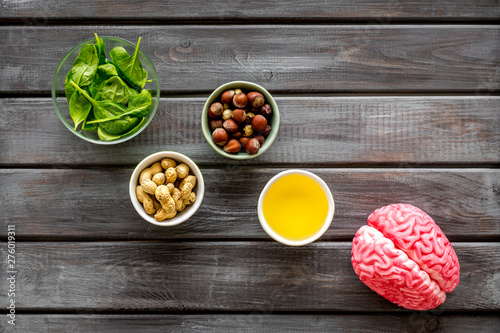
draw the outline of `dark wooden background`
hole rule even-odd
[[[8,0],[0,2],[0,248],[3,272],[7,264],[7,225],[16,225],[17,304],[15,328],[6,322],[7,279],[1,274],[1,332],[155,332],[159,331],[206,332],[274,331],[417,332],[495,332],[500,326],[500,41],[500,2],[492,0],[402,1],[395,0],[281,1],[188,1]],[[51,82],[58,62],[71,47],[95,33],[135,40],[142,35],[141,47],[152,59],[160,77],[162,93],[159,110],[150,126],[134,139],[116,146],[97,146],[76,138],[59,122],[50,97]],[[453,243],[461,265],[460,283],[442,306],[430,311],[406,311],[380,297],[359,281],[350,264],[351,239],[373,209],[395,202],[413,203],[431,215]],[[212,89],[232,80],[254,81],[274,94],[281,112],[280,132],[272,147],[263,155],[250,161],[232,161],[219,156],[205,141],[200,128],[201,109]],[[318,242],[297,249],[274,242],[261,229],[256,212],[258,195],[270,177],[287,168],[303,168],[317,173],[330,187],[337,206],[332,226]],[[133,167],[146,156],[166,149],[188,154],[202,169],[207,190],[201,208],[187,223],[171,228],[159,228],[143,221],[130,204],[127,187]]]

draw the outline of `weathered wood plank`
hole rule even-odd
[[[254,81],[273,91],[300,92],[315,92],[466,91],[499,91],[500,43],[500,27],[495,25],[477,26],[455,25],[426,25],[382,26],[376,25],[256,25],[252,26],[230,25],[186,26],[178,25],[156,26],[67,26],[63,28],[56,26],[0,26],[0,54],[7,55],[0,64],[0,92],[33,93],[49,94],[56,66],[68,50],[82,40],[92,37],[95,31],[102,36],[113,35],[136,41],[142,35],[141,48],[150,56],[158,71],[162,91],[171,93],[182,92],[210,92],[221,84],[235,80]]]
[[[21,314],[16,321],[16,326],[10,329],[14,332],[34,332],[38,331],[56,333],[69,331],[74,333],[101,332],[115,333],[130,332],[156,332],[160,330],[174,332],[328,332],[346,331],[379,332],[406,332],[411,333],[438,332],[494,332],[500,325],[500,317],[490,314],[442,314],[437,310],[430,312],[421,312],[371,315],[359,314],[278,314],[267,313],[199,315],[179,315],[175,314],[167,315],[46,315]]]
[[[1,12],[0,18],[15,18],[36,19],[40,22],[56,18],[87,19],[95,19],[114,18],[146,20],[214,20],[218,21],[251,20],[277,20],[295,19],[303,21],[313,20],[327,20],[336,21],[344,19],[378,19],[385,22],[401,19],[431,19],[448,21],[454,19],[492,19],[500,17],[499,5],[494,1],[435,1],[404,2],[387,0],[355,1],[309,1],[307,6],[297,0],[276,1],[272,2],[264,1],[241,2],[213,1],[209,3],[202,1],[167,1],[148,3],[134,0],[122,1],[107,1],[106,4],[96,0],[91,0],[86,2],[79,0],[73,1],[71,5],[63,1],[54,0],[50,1],[31,0],[22,2],[2,2],[0,6]]]
[[[375,19],[379,22],[384,23],[406,19],[431,20],[467,20],[494,19],[500,17],[498,2],[493,0],[487,1],[454,0],[438,1],[417,1],[371,0],[367,1],[357,0],[348,0],[326,1],[315,0],[307,1],[307,7],[303,1],[297,0],[234,2],[220,0],[214,1],[175,1],[147,2],[135,0],[120,1],[114,0],[104,2],[97,0],[75,0],[70,3],[59,0],[44,1],[40,0],[4,1],[0,3],[0,18],[20,18],[28,20],[36,20],[40,25],[54,19],[133,19],[142,21],[177,20],[245,21],[249,20],[272,21],[293,19],[302,21],[317,20],[337,21],[350,20]]]
[[[0,182],[3,190],[0,194],[0,225],[7,231],[7,225],[15,224],[19,240],[36,239],[68,240],[190,239],[256,239],[271,240],[262,229],[258,220],[256,209],[259,195],[269,179],[282,170],[278,169],[202,169],[206,188],[204,200],[198,212],[188,221],[178,226],[167,228],[158,227],[145,222],[135,211],[128,196],[128,181],[133,169],[77,170],[0,169]],[[336,207],[334,219],[330,228],[321,240],[351,240],[359,227],[366,224],[367,217],[375,209],[391,203],[404,202],[411,203],[427,212],[439,225],[452,241],[475,240],[500,240],[500,170],[476,169],[463,170],[445,169],[309,169],[325,180],[332,192]]]
[[[353,271],[350,259],[351,243],[315,243],[302,248],[287,247],[275,242],[174,243],[170,242],[98,243],[32,243],[16,242],[17,291],[16,297],[19,311],[65,310],[80,311],[181,311],[185,310],[204,311],[259,311],[263,312],[286,311],[408,311],[398,307],[364,286]],[[453,243],[461,268],[461,282],[436,311],[500,311],[500,291],[498,287],[500,272],[500,243]],[[8,280],[3,277],[0,281],[0,294],[5,300],[8,287]],[[6,247],[2,247],[0,253],[6,259]]]
[[[279,133],[271,148],[263,155],[248,161],[233,161],[218,155],[206,142],[201,130],[201,111],[206,98],[162,98],[158,112],[149,127],[137,137],[123,144],[105,147],[88,143],[74,136],[60,123],[51,100],[47,98],[12,98],[0,99],[0,165],[61,165],[70,166],[93,165],[119,165],[134,166],[147,155],[163,150],[172,150],[184,153],[200,164],[225,166],[236,165],[337,165],[396,164],[408,166],[414,164],[439,164],[476,163],[491,164],[500,163],[500,96],[440,97],[319,97],[276,97],[282,118]]]

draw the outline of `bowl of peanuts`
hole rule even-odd
[[[135,168],[130,179],[129,192],[133,206],[142,218],[150,223],[160,226],[172,226],[177,225],[189,219],[200,207],[204,194],[204,182],[201,172],[196,164],[188,157],[180,153],[169,151],[163,151],[151,155],[143,159]]]

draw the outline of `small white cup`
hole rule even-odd
[[[199,208],[202,202],[204,194],[204,184],[203,177],[199,168],[191,159],[184,155],[176,152],[168,151],[163,151],[148,156],[139,163],[134,170],[131,176],[129,184],[129,192],[132,203],[135,209],[142,218],[148,222],[160,226],[172,226],[177,225],[189,219]],[[164,158],[171,158],[180,163],[184,163],[188,165],[190,169],[190,172],[196,176],[197,180],[194,190],[196,194],[196,201],[191,205],[186,207],[184,211],[180,212],[173,218],[159,222],[152,216],[147,214],[144,209],[142,204],[138,200],[136,194],[136,187],[139,183],[139,176],[142,171],[156,162],[160,162]]]
[[[291,246],[302,246],[313,242],[322,236],[327,231],[331,224],[334,214],[335,207],[333,198],[330,190],[325,182],[318,176],[308,171],[296,169],[292,169],[290,170],[284,171],[274,176],[265,186],[260,195],[258,203],[258,215],[261,225],[266,233],[275,240],[283,244]],[[271,186],[278,180],[283,177],[290,175],[303,175],[315,181],[323,189],[328,201],[328,212],[321,229],[316,233],[308,238],[298,241],[290,240],[283,237],[278,234],[270,227],[263,214],[263,200]]]

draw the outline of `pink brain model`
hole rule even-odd
[[[392,204],[376,210],[368,217],[368,226],[361,227],[357,232],[353,240],[351,260],[356,273],[365,284],[380,295],[404,308],[418,310],[427,310],[437,307],[445,301],[447,292],[451,292],[459,283],[459,266],[458,259],[449,241],[430,216],[418,208],[408,204]]]

